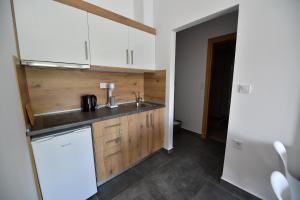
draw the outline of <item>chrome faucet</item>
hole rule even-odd
[[[134,93],[136,98],[136,105],[137,107],[141,105],[140,104],[143,102],[143,98],[140,96],[140,92],[139,91],[137,95],[135,91]]]

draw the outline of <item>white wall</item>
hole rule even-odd
[[[237,31],[237,26],[238,12],[233,12],[228,14],[206,22],[200,24],[191,28],[178,32],[176,36],[176,53],[175,76],[175,119],[183,121],[182,127],[186,129],[197,133],[201,133],[204,101],[204,91],[207,55],[207,49],[208,39],[215,37],[232,33]]]
[[[14,65],[13,62],[13,56],[17,56],[11,11],[10,0],[0,0],[0,25],[1,29],[0,40],[0,96],[0,125],[1,129],[0,138],[0,199],[11,200],[19,199],[30,200],[37,199],[37,194],[35,186],[29,153],[25,135],[25,126],[21,108],[21,106]]]
[[[153,26],[153,0],[85,0],[85,1],[96,5],[109,10],[116,13],[135,20],[139,22],[143,23],[149,26]]]
[[[217,15],[213,14],[239,4],[239,12],[236,55],[231,110],[229,124],[229,130],[226,151],[224,169],[222,178],[264,199],[270,199],[274,198],[269,179],[270,173],[278,167],[275,153],[272,147],[272,141],[279,139],[288,147],[289,163],[294,174],[300,175],[300,148],[297,143],[300,137],[300,54],[300,28],[299,24],[300,14],[300,0],[267,0],[263,1],[257,0],[214,0],[210,1],[198,0],[181,1],[177,0],[155,0],[154,8],[155,14],[155,25],[158,30],[156,45],[156,61],[158,66],[168,66],[167,83],[167,114],[168,132],[166,144],[166,148],[172,148],[172,133],[174,82],[175,35],[173,31],[183,27],[187,24],[204,21]],[[253,84],[254,89],[252,94],[246,95],[237,93],[237,84]],[[244,143],[242,150],[237,150],[232,147],[232,143],[235,138],[241,139]]]

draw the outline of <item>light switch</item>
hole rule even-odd
[[[250,94],[252,91],[252,86],[250,85],[239,85],[238,88],[238,92],[244,94]]]

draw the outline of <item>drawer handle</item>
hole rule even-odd
[[[106,156],[105,158],[107,159],[107,158],[117,154],[121,153],[121,150],[118,151],[113,153]]]
[[[120,126],[120,123],[116,124],[104,127],[105,129],[114,127],[119,126]]]
[[[121,138],[119,136],[118,138],[106,141],[106,144],[113,142],[119,143],[121,140]]]

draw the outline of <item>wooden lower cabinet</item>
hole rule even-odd
[[[162,148],[164,144],[164,109],[156,109],[158,110],[150,111],[150,119],[149,117],[150,123],[150,127],[151,127],[148,136],[149,134],[149,152],[152,153]]]
[[[140,143],[141,138],[140,129],[140,125],[139,114],[135,114],[133,115],[129,115],[128,118],[128,139],[129,157],[129,163],[132,164],[139,160],[141,157],[141,153],[140,155],[141,149],[141,141]]]
[[[96,162],[97,180],[104,180],[113,175],[119,172],[123,169],[129,166],[128,153],[128,127],[127,115],[126,117],[116,118],[109,120],[97,122],[93,124],[93,131],[94,149]]]
[[[112,176],[118,173],[129,166],[132,165],[152,153],[162,148],[164,140],[164,108],[140,113],[118,118],[97,122],[93,124],[93,133],[96,165],[97,177],[98,181],[103,181]]]

